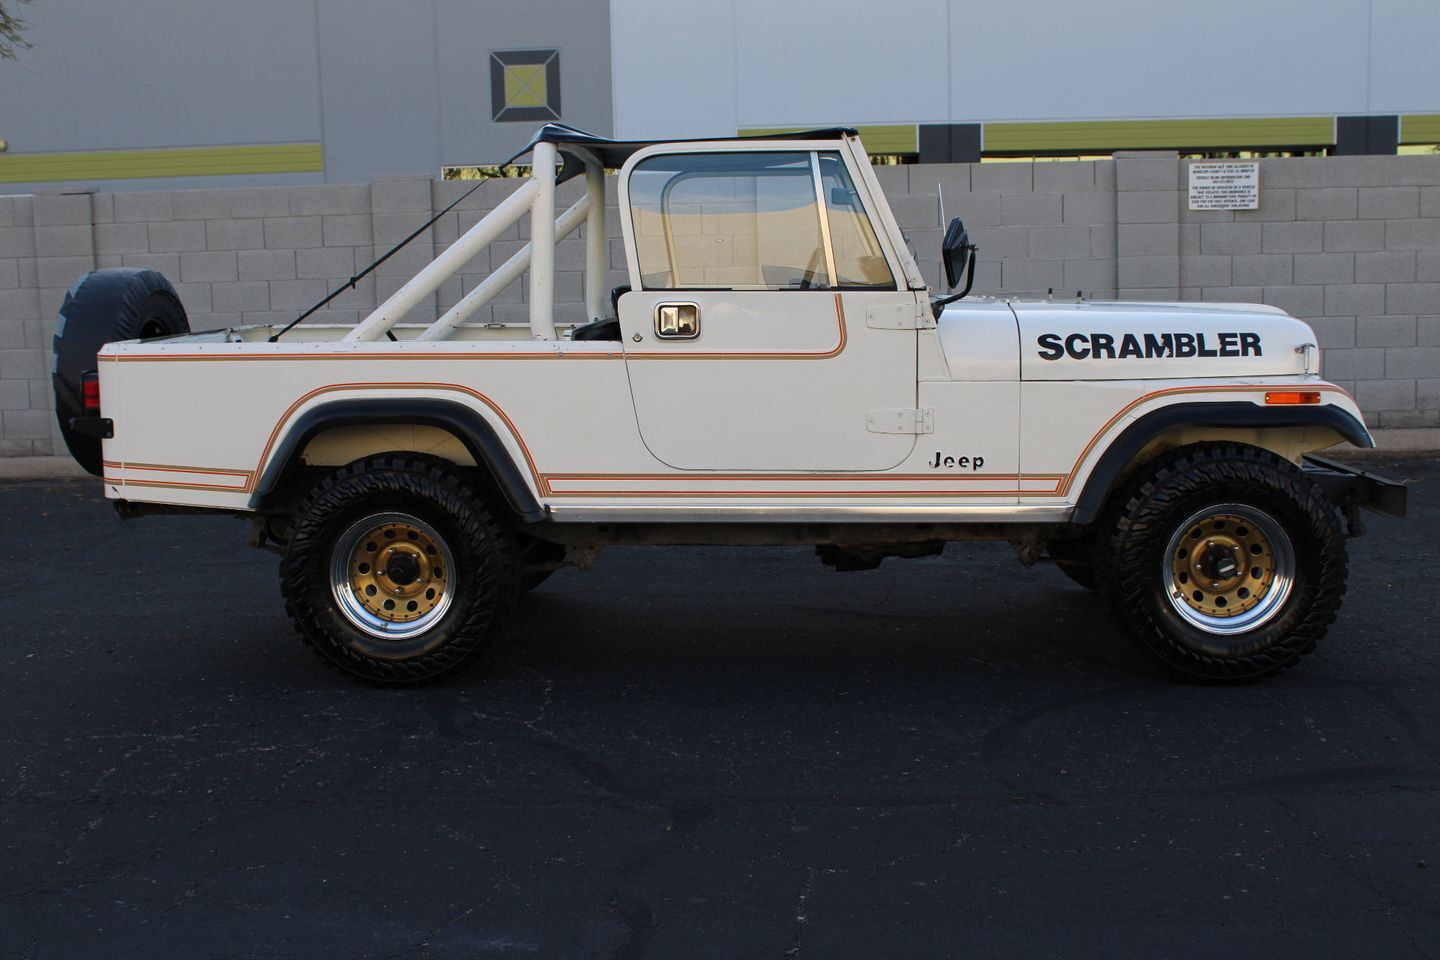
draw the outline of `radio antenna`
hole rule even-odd
[[[943,193],[943,187],[941,183],[937,181],[937,192],[939,199],[939,210],[940,216],[939,221],[942,228],[946,225],[945,213],[945,209]]]

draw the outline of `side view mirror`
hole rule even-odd
[[[948,225],[942,241],[941,256],[948,288],[953,289],[958,285],[968,263],[973,277],[973,266],[972,256],[977,249],[969,240],[968,233],[959,217],[952,219]]]
[[[962,221],[957,217],[950,221],[943,238],[941,256],[948,287],[953,290],[959,282],[962,272],[966,275],[965,284],[962,290],[945,297],[932,300],[931,305],[934,316],[938,319],[947,304],[963,299],[973,287],[978,247],[970,241]]]

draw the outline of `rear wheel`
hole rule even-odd
[[[515,603],[517,571],[514,537],[487,509],[484,492],[465,471],[437,458],[406,454],[388,454],[356,461],[324,480],[299,507],[280,572],[288,613],[306,643],[330,664],[360,678],[384,684],[406,684],[432,679],[456,669],[482,651],[501,630]]]
[[[1099,593],[1144,646],[1168,666],[1190,675],[1213,680],[1243,680],[1277,673],[1311,651],[1334,620],[1345,590],[1346,556],[1344,537],[1331,500],[1294,465],[1262,449],[1230,444],[1199,444],[1182,449],[1145,468],[1116,500],[1100,529],[1095,566]]]

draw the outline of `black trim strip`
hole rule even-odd
[[[339,400],[310,409],[299,417],[276,446],[274,454],[258,479],[249,502],[249,508],[258,509],[264,498],[295,465],[308,442],[324,430],[346,426],[389,424],[406,424],[438,427],[454,434],[465,446],[477,463],[487,468],[514,513],[525,522],[536,522],[546,519],[546,513],[533,495],[521,473],[492,427],[479,413],[461,404],[443,400],[416,398],[405,400]]]
[[[1330,428],[1358,447],[1373,448],[1375,443],[1360,421],[1346,411],[1336,406],[1261,406],[1245,402],[1228,403],[1186,403],[1169,406],[1142,417],[1126,428],[1106,450],[1090,474],[1072,517],[1073,523],[1088,524],[1095,520],[1122,472],[1149,442],[1164,431],[1178,427],[1251,427],[1274,428],[1321,426]]]

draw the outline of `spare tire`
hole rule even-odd
[[[100,439],[71,430],[71,419],[85,415],[82,376],[97,369],[97,354],[100,347],[109,342],[174,335],[189,332],[187,317],[173,286],[162,274],[149,269],[111,268],[86,273],[69,289],[60,308],[58,325],[54,336],[52,376],[56,411],[61,433],[72,456],[88,472],[101,476],[103,469]]]

